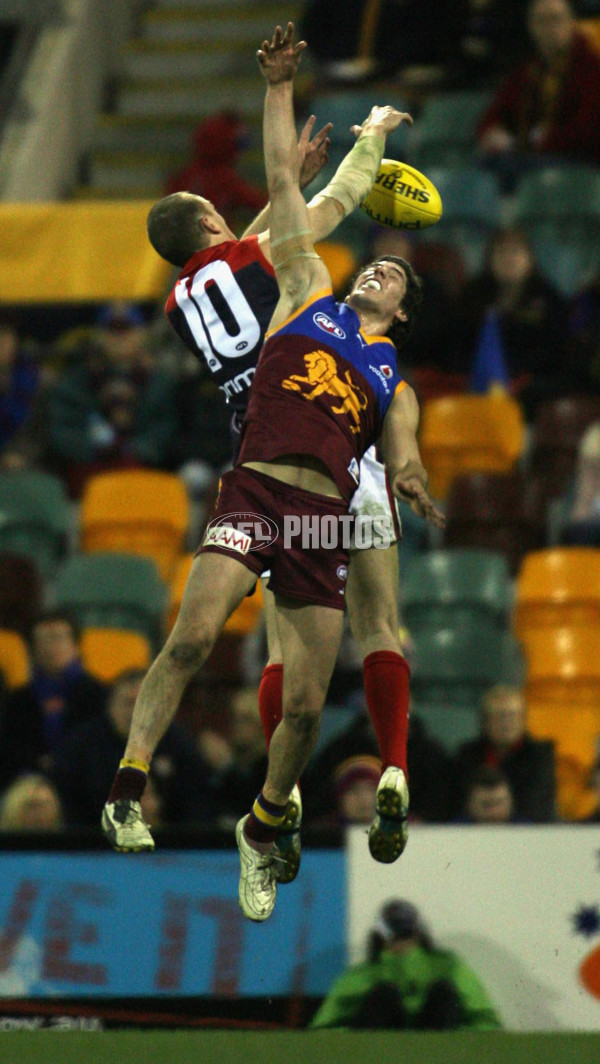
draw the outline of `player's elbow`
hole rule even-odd
[[[286,194],[289,189],[299,185],[298,176],[290,167],[282,163],[270,167],[267,172],[267,184],[270,199]]]

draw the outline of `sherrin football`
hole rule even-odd
[[[383,159],[374,185],[360,205],[371,219],[381,225],[393,228],[409,230],[420,230],[435,224],[442,216],[442,205],[441,198],[436,188],[426,176],[411,166],[395,160]]]

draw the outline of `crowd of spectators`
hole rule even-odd
[[[412,67],[428,67],[436,91],[484,86],[492,93],[477,129],[478,163],[499,173],[508,198],[519,173],[563,161],[600,165],[600,54],[576,19],[600,15],[600,7],[561,0],[473,0],[446,4],[319,2],[306,4],[300,29],[309,41],[318,86],[361,83],[384,77],[386,90],[408,86]],[[31,333],[28,312],[6,308],[0,316],[0,470],[42,469],[59,477],[76,504],[89,478],[106,469],[147,468],[178,472],[194,496],[209,497],[230,455],[229,416],[210,377],[165,330],[162,308],[113,303],[97,308],[94,319],[49,341]],[[423,314],[405,354],[404,371],[422,403],[433,393],[484,391],[498,381],[517,398],[530,425],[541,401],[571,394],[600,394],[600,278],[582,278],[571,296],[559,291],[541,267],[528,234],[516,224],[494,226],[481,268],[470,272],[457,245],[431,247],[414,234],[371,228],[368,254],[398,253],[411,260],[426,282]],[[0,783],[3,828],[96,826],[126,735],[140,674],[127,671],[109,688],[83,669],[77,627],[68,615],[49,611],[39,617],[28,634],[32,676],[26,686],[3,692],[0,702]],[[412,821],[443,823],[499,822],[548,823],[557,819],[554,749],[527,734],[523,690],[507,685],[490,690],[482,701],[481,736],[451,752],[429,734],[417,711],[411,718],[408,747]],[[159,825],[207,824],[229,829],[251,802],[264,775],[266,752],[258,719],[255,679],[263,662],[227,691],[225,718],[192,727],[185,717],[167,733],[156,756],[147,797],[149,822]],[[319,746],[302,782],[307,824],[327,829],[368,822],[379,770],[377,742],[360,697],[360,670],[347,645],[332,679],[329,702],[354,711],[347,726]],[[188,187],[212,198],[221,210],[260,208],[263,194],[235,175],[236,154],[244,147],[244,127],[232,115],[220,115],[196,130],[194,158],[184,172],[171,175],[171,188]],[[600,423],[585,432],[565,500],[564,542],[599,545],[600,539]],[[227,144],[223,158],[208,158],[206,148],[216,129]],[[495,337],[494,376],[480,356],[492,329]],[[217,178],[220,164],[227,166],[228,181]]]

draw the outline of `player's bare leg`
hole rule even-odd
[[[262,583],[268,652],[268,661],[263,671],[259,688],[259,710],[268,751],[272,736],[282,717],[283,675],[282,654],[278,628],[274,594],[268,588],[264,579]],[[277,853],[281,859],[276,862],[275,871],[278,883],[283,884],[293,881],[298,874],[301,858],[301,844],[302,804],[300,788],[296,782],[288,799],[285,818],[275,843]]]
[[[399,595],[399,568],[397,545],[352,551],[346,593],[346,599],[351,629],[360,649],[363,660],[365,695],[377,737],[382,761],[382,774],[377,792],[375,817],[369,832],[369,849],[375,859],[384,863],[393,862],[404,850],[407,840],[407,822],[409,798],[407,782],[407,742],[409,701],[407,664],[402,654],[399,633],[398,603]]]
[[[277,851],[274,846],[278,831],[284,821],[289,795],[308,762],[318,737],[321,712],[340,644],[343,624],[343,611],[331,608],[299,604],[277,596],[278,629],[283,659],[283,716],[273,735],[269,749],[269,761],[266,780],[250,814],[239,822],[236,832],[241,861],[239,900],[244,914],[253,920],[264,920],[269,916],[275,903],[277,878],[276,866],[286,855]]]
[[[116,850],[147,850],[153,848],[154,842],[141,816],[140,799],[144,789],[151,760],[157,745],[175,716],[184,689],[207,658],[228,617],[257,580],[255,575],[235,559],[213,553],[203,553],[195,559],[187,582],[178,617],[166,643],[144,678],[135,706],[125,753],[103,812],[102,823],[104,832]]]

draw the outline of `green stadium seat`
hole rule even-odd
[[[540,268],[564,296],[571,296],[594,278],[600,270],[600,174],[597,169],[581,166],[551,167],[523,175],[518,184],[515,195],[515,221],[530,237]]]
[[[515,639],[511,635],[480,624],[472,623],[437,629],[412,630],[413,646],[411,662],[411,692],[415,702],[475,709],[479,707],[482,695],[487,688],[499,682],[519,682],[522,678],[517,674],[521,661],[520,651]]]
[[[443,209],[442,217],[436,224],[419,232],[419,239],[428,242],[449,244],[460,252],[468,274],[472,275],[483,266],[490,236],[501,222],[501,200],[498,182],[494,175],[482,169],[460,166],[428,169],[427,175],[440,193]]]
[[[43,578],[52,577],[57,565],[66,553],[71,520],[71,507],[62,482],[59,478],[44,472],[24,470],[0,473],[0,552],[21,555],[32,560]]]
[[[449,755],[453,755],[462,743],[475,739],[480,735],[481,730],[480,723],[481,718],[478,706],[448,706],[411,700],[411,716],[420,719],[426,728],[428,736],[441,744]]]
[[[167,587],[160,578],[156,563],[145,557],[114,552],[94,552],[74,555],[65,561],[58,571],[54,590],[55,604],[72,612],[81,628],[117,628],[139,632],[146,636],[154,650],[158,650],[163,637],[167,603]]]
[[[436,550],[413,556],[403,578],[401,595],[403,619],[411,632],[473,624],[501,632],[507,629],[512,601],[512,586],[508,562],[504,554],[482,549],[448,549]]]
[[[465,90],[430,96],[426,99],[413,127],[408,132],[409,161],[424,173],[429,173],[429,168],[434,165],[461,166],[473,162],[476,143],[476,130],[479,119],[491,98],[489,90]]]

